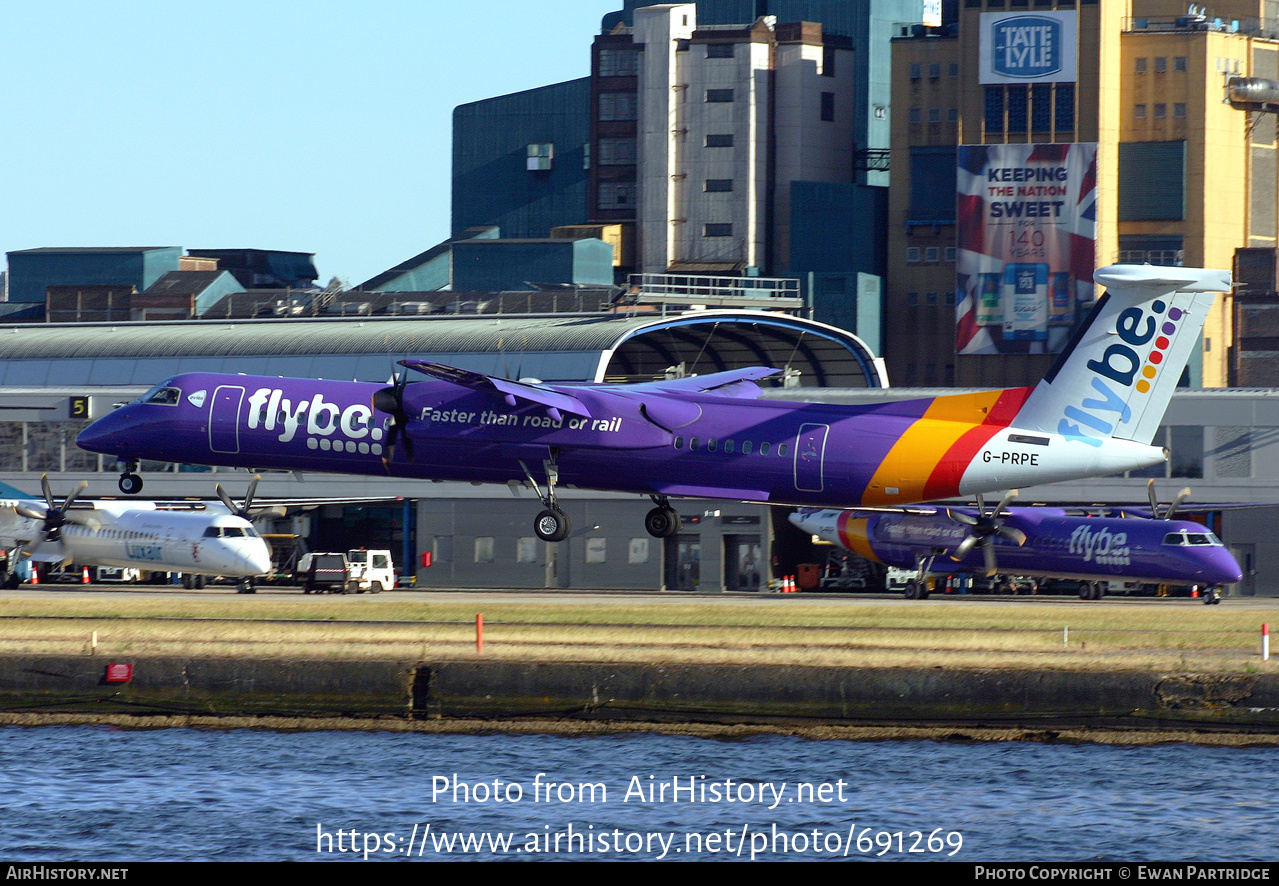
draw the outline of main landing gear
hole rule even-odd
[[[136,473],[140,465],[135,458],[122,462],[122,472],[118,482],[118,486],[121,492],[128,495],[135,495],[143,489],[143,479]]]
[[[670,537],[677,533],[681,527],[681,521],[679,515],[669,504],[666,496],[654,495],[651,498],[657,506],[648,512],[645,518],[645,529],[653,537],[663,539]]]
[[[558,449],[551,446],[548,458],[543,461],[543,468],[546,480],[545,492],[540,486],[526,463],[521,459],[519,464],[527,480],[538,496],[544,507],[534,520],[534,531],[538,538],[548,542],[559,542],[567,538],[571,530],[571,523],[567,514],[559,507],[555,492],[555,486],[558,481]],[[681,524],[680,516],[669,504],[667,497],[663,495],[651,495],[650,497],[656,506],[645,517],[645,529],[651,536],[661,539],[670,537],[679,531]]]
[[[539,486],[525,462],[521,459],[519,463],[528,481],[546,508],[536,516],[534,523],[535,534],[545,542],[558,542],[567,538],[571,530],[571,523],[566,513],[559,508],[555,493],[554,487],[558,480],[558,448],[552,447],[549,452],[549,457],[542,462],[546,479],[546,492]]]
[[[1100,581],[1092,582],[1083,581],[1079,583],[1078,590],[1078,595],[1081,600],[1101,600],[1105,593],[1106,589],[1106,584]]]

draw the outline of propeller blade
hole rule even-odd
[[[975,544],[979,544],[980,538],[976,535],[968,535],[957,546],[954,552],[950,555],[952,560],[958,561],[962,561]]]
[[[227,509],[233,514],[238,514],[239,509],[219,483],[215,487],[215,491],[218,497]]]
[[[994,517],[1005,511],[1010,501],[1018,497],[1018,490],[1012,489],[1007,492],[996,507],[989,516]]]
[[[29,519],[41,520],[45,520],[49,512],[40,512],[23,503],[20,503],[14,506],[14,511],[20,515]]]
[[[987,538],[982,545],[983,555],[987,578],[998,573],[998,569],[994,547],[993,543]]]
[[[1005,526],[1001,526],[996,530],[997,534],[1019,546],[1024,545],[1028,538],[1025,532],[1015,527]]]
[[[234,501],[219,484],[215,486],[215,491],[218,497],[227,509],[234,515],[251,521],[258,516],[268,514],[284,517],[287,512],[283,506],[273,505],[252,507],[252,502],[261,478],[261,474],[255,474],[248,485],[243,503],[238,505]]]
[[[246,512],[251,510],[252,503],[258,484],[261,479],[261,474],[255,474],[252,478],[247,488],[242,506],[242,510]]]
[[[68,495],[59,511],[59,516],[65,516],[73,503],[81,492],[88,487],[88,481],[81,481]]]
[[[283,517],[287,515],[287,508],[278,504],[273,506],[260,506],[252,509],[249,513],[251,519],[268,514],[279,517]]]
[[[73,523],[83,526],[94,532],[98,531],[101,527],[100,521],[90,515],[75,513],[66,514],[65,521]]]
[[[23,545],[19,552],[19,556],[29,558],[33,557],[34,555],[46,541],[49,535],[49,532],[42,532],[40,536],[33,545]]]
[[[1165,519],[1171,520],[1174,514],[1183,501],[1191,494],[1190,488],[1186,487],[1181,490],[1173,500],[1169,506],[1165,515]]]
[[[956,521],[971,526],[979,525],[980,519],[964,512],[948,511],[949,516]]]
[[[405,451],[410,462],[414,460],[412,438],[407,434],[406,427],[410,419],[404,409],[403,400],[404,391],[408,381],[408,370],[406,366],[397,373],[393,386],[380,389],[373,394],[372,405],[375,410],[391,415],[391,424],[387,434],[383,463],[387,466],[394,457],[395,446],[399,438],[403,438]]]
[[[1155,489],[1155,479],[1150,479],[1147,486],[1149,503],[1151,507],[1152,518],[1156,519],[1160,519],[1159,506]]]

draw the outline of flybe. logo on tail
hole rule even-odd
[[[1148,394],[1156,377],[1163,368],[1162,364],[1185,312],[1169,305],[1163,300],[1155,300],[1150,306],[1150,314],[1137,307],[1130,307],[1121,312],[1116,320],[1115,333],[1120,340],[1109,345],[1099,358],[1089,360],[1085,366],[1095,374],[1091,377],[1091,389],[1077,406],[1066,406],[1056,432],[1067,439],[1099,447],[1104,439],[1112,435],[1118,425],[1131,420],[1132,411],[1128,401],[1133,389],[1139,394]],[[1146,350],[1144,357],[1139,349]]]

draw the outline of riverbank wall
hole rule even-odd
[[[1279,674],[1174,674],[1048,670],[862,668],[461,660],[451,661],[225,659],[164,657],[105,660],[97,656],[0,656],[0,712],[120,716],[269,717],[428,720],[541,720],[778,725],[1027,727],[1034,728],[1099,727],[1218,730],[1279,735]]]

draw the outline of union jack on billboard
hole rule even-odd
[[[963,354],[1059,353],[1094,298],[1097,153],[1096,143],[959,146],[957,158],[957,352]]]

